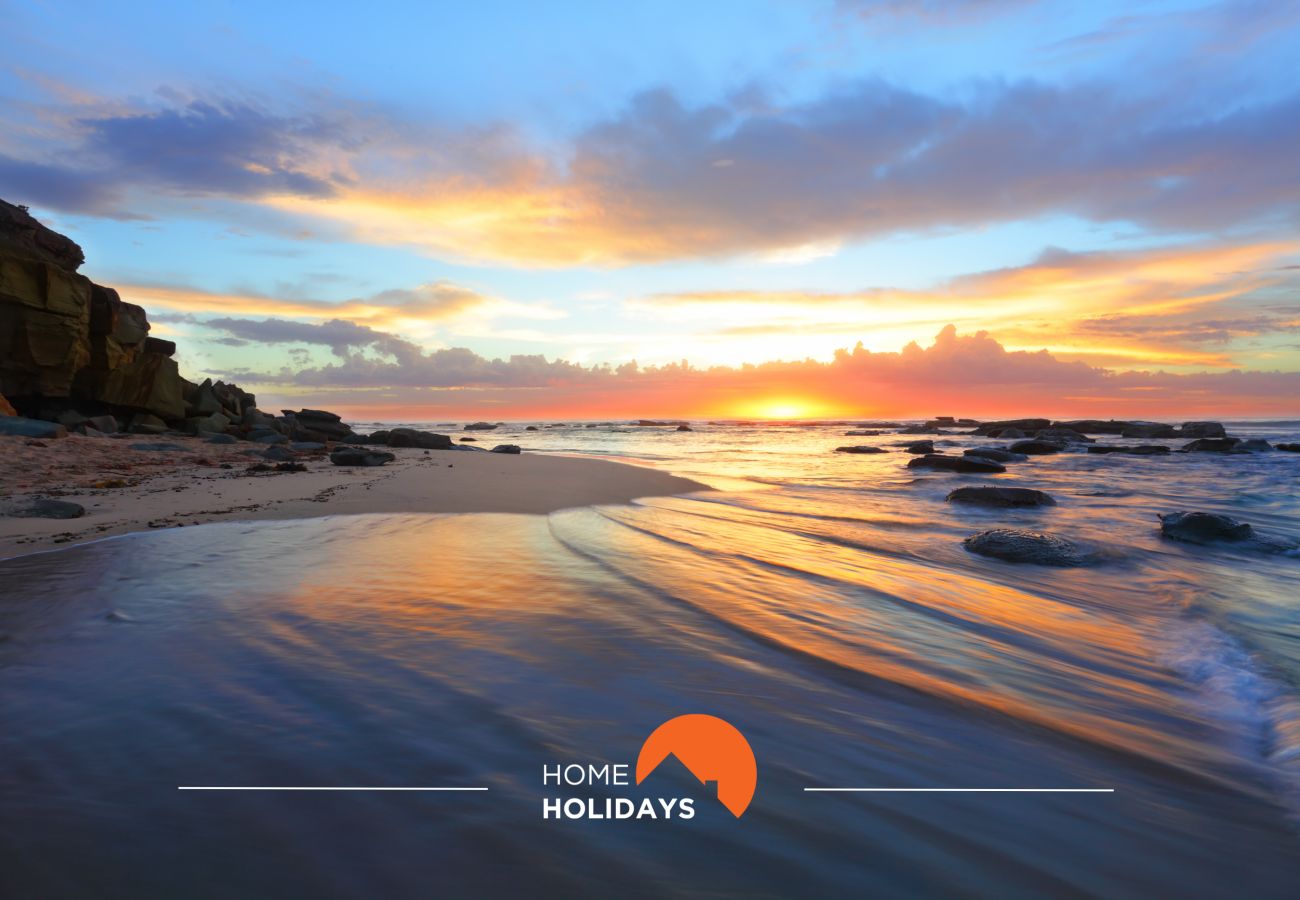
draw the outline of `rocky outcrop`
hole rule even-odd
[[[1190,442],[1182,447],[1180,452],[1228,452],[1233,450],[1240,441],[1236,438],[1201,438]]]
[[[66,409],[123,415],[147,413],[174,423],[185,417],[184,382],[173,359],[174,343],[148,338],[149,324],[143,308],[123,301],[114,290],[94,283],[76,271],[85,259],[79,245],[40,224],[23,209],[0,200],[0,391],[22,412],[49,418]]]
[[[1023,433],[1035,432],[1041,429],[1051,427],[1051,421],[1047,419],[1037,418],[984,422],[975,429],[974,434],[995,437],[1006,437],[1003,432],[1012,430]]]
[[[499,426],[496,424],[480,421],[466,425],[463,430],[470,431],[483,431],[494,430]]]
[[[1013,452],[1028,455],[1045,455],[1058,453],[1065,448],[1065,443],[1043,440],[1024,440],[1011,445],[1009,449]]]
[[[969,457],[979,457],[999,462],[1021,462],[1028,459],[1027,454],[1017,453],[1002,448],[978,447],[964,450],[963,455]]]
[[[389,430],[373,432],[365,442],[373,445],[378,444],[394,447],[410,447],[422,449],[451,449],[453,445],[451,438],[447,435],[409,428],[397,428]]]
[[[936,453],[933,440],[924,440],[910,443],[905,446],[904,451],[911,454],[931,454]]]
[[[835,452],[839,453],[856,454],[875,454],[888,452],[883,448],[866,445],[852,445],[850,446],[843,446],[835,448]]]

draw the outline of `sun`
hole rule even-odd
[[[826,414],[826,404],[800,398],[780,397],[778,398],[768,398],[747,403],[737,410],[738,414],[745,418],[757,418],[771,420],[793,420],[813,418]]]

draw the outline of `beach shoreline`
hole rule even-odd
[[[704,484],[640,465],[568,456],[387,448],[396,458],[385,466],[353,467],[332,465],[327,453],[303,454],[296,460],[306,471],[283,471],[250,453],[249,444],[223,445],[169,434],[160,442],[176,450],[133,450],[150,439],[118,440],[73,436],[36,443],[18,437],[0,437],[0,504],[12,511],[44,498],[82,505],[85,515],[66,519],[0,515],[0,560],[128,533],[229,521],[287,520],[372,513],[500,513],[545,514],[568,508],[629,503],[642,497],[675,495],[711,489]]]

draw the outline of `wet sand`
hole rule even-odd
[[[641,497],[673,495],[708,489],[705,485],[645,467],[605,461],[529,454],[514,455],[459,451],[390,450],[398,459],[381,467],[339,467],[321,453],[301,457],[306,472],[249,472],[249,467],[268,462],[250,453],[265,449],[251,444],[211,445],[197,439],[168,437],[118,440],[72,436],[34,446],[25,438],[0,437],[0,508],[40,497],[81,503],[86,515],[73,519],[20,518],[0,515],[0,559],[124,533],[221,521],[298,519],[341,514],[499,512],[544,514],[571,507],[626,503]],[[163,451],[133,450],[131,444],[169,443],[183,449]]]

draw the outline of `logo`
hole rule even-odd
[[[635,763],[635,784],[639,786],[671,755],[702,784],[716,783],[718,801],[738,819],[752,802],[757,783],[757,765],[752,749],[741,732],[723,719],[705,714],[687,714],[672,719],[659,726],[644,741]],[[631,788],[628,763],[557,763],[543,765],[543,785],[570,789],[591,788],[598,796],[547,797],[543,799],[543,819],[691,819],[695,816],[694,800],[689,797],[641,797],[617,796],[620,788]]]
[[[706,714],[688,714],[669,720],[654,731],[643,744],[636,763],[636,784],[640,784],[670,755],[675,756],[701,783],[716,782],[718,786],[718,800],[738,819],[750,804],[757,785],[757,765],[752,749],[741,732],[725,720]]]

